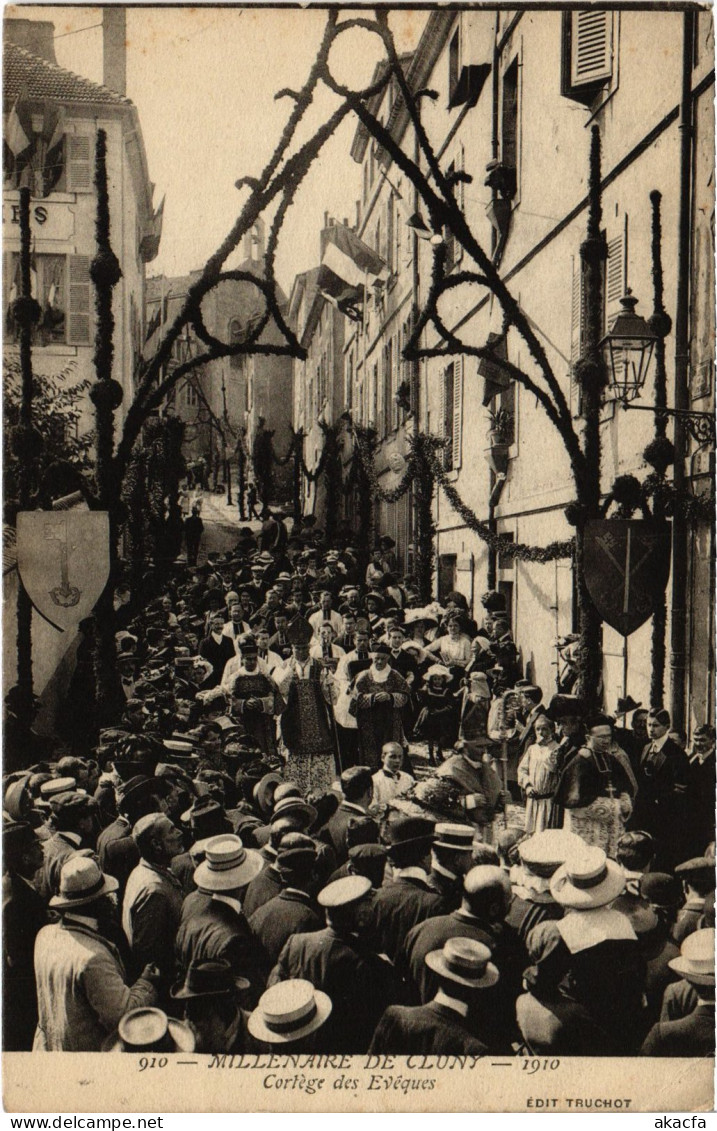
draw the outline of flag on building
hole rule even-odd
[[[46,102],[43,121],[42,139],[44,147],[44,151],[42,167],[42,196],[46,197],[55,189],[62,175],[65,164],[65,115],[64,108],[53,103]]]
[[[32,128],[32,120],[28,104],[21,94],[16,99],[9,113],[5,129],[3,151],[5,168],[8,175],[13,176],[18,179],[23,169],[31,160],[35,147],[36,140]]]
[[[380,283],[385,283],[389,277],[387,265],[381,257],[345,225],[335,224],[325,229],[322,234],[323,254],[316,285],[324,298],[352,320],[360,320],[359,309],[365,299],[365,288]]]
[[[386,264],[379,254],[363,242],[350,228],[342,224],[335,224],[322,232],[323,251],[321,267],[323,274],[331,273],[345,285],[354,286],[373,285],[376,280],[386,283],[390,273]],[[324,290],[322,279],[319,283]]]

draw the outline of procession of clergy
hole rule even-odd
[[[6,698],[6,774],[3,785],[4,1049],[10,1050],[238,1053],[274,1050],[289,1052],[705,1056],[714,1054],[714,728],[699,727],[688,750],[671,731],[669,714],[623,699],[615,716],[587,714],[578,697],[558,693],[548,700],[523,674],[502,594],[486,592],[479,625],[459,592],[426,607],[409,577],[399,578],[392,539],[382,538],[364,570],[353,547],[326,551],[308,523],[288,535],[282,519],[268,514],[258,537],[243,528],[235,550],[197,565],[177,561],[163,590],[138,609],[126,590],[116,602],[118,669],[116,725],[99,727],[81,646],[66,705],[69,721],[54,744],[17,726],[16,689]]]

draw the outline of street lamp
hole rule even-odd
[[[637,299],[628,288],[621,300],[621,309],[614,318],[611,328],[600,343],[608,377],[609,387],[614,399],[626,405],[640,395],[645,382],[655,344],[659,337],[640,314],[636,312]]]
[[[715,446],[715,412],[673,409],[662,406],[638,405],[633,403],[642,391],[650,365],[655,344],[660,337],[641,315],[636,313],[637,300],[628,289],[624,297],[620,300],[622,308],[615,317],[610,329],[600,343],[608,377],[608,388],[612,398],[625,409],[650,412],[658,416],[681,417],[685,428],[699,446]]]

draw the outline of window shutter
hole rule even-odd
[[[447,382],[446,369],[441,373],[440,388],[440,402],[439,411],[440,433],[441,438],[446,438],[446,388]],[[442,448],[441,457],[443,463],[444,469],[449,467],[447,445]]]
[[[67,340],[69,344],[90,344],[91,318],[90,256],[70,255],[68,259],[68,297]]]
[[[69,134],[67,138],[67,187],[69,192],[87,192],[92,191],[93,184],[92,165],[92,139],[89,135]]]
[[[452,449],[453,469],[457,470],[461,467],[462,447],[462,418],[463,396],[463,357],[456,357],[454,365],[453,392],[453,426]]]
[[[620,308],[620,299],[624,296],[627,285],[627,216],[624,217],[624,230],[607,242],[608,256],[606,264],[605,302],[606,316],[606,330],[612,317]]]
[[[612,73],[612,13],[608,11],[597,11],[590,9],[572,13],[572,40],[570,81],[572,86],[577,87],[591,86],[608,80]]]
[[[455,194],[458,205],[462,213],[465,214],[465,185],[463,181],[459,181],[455,188]],[[457,150],[455,162],[455,168],[457,172],[464,172],[464,148],[461,144]],[[463,248],[459,241],[454,238],[454,263],[460,263],[463,257]]]

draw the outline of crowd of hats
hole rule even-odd
[[[204,701],[199,694],[209,673],[197,650],[213,614],[239,604],[243,626],[238,645],[244,655],[258,648],[256,637],[280,611],[287,615],[287,644],[306,645],[314,632],[306,622],[322,592],[330,592],[338,613],[359,615],[358,626],[372,635],[371,651],[390,651],[381,637],[391,625],[416,631],[445,628],[453,616],[467,632],[470,619],[461,594],[448,594],[444,605],[422,605],[410,578],[401,585],[403,608],[394,604],[395,573],[389,566],[393,540],[384,538],[376,548],[378,580],[370,584],[359,577],[353,550],[323,552],[296,537],[282,553],[259,550],[249,529],[241,530],[236,550],[193,568],[178,565],[167,592],[116,633],[119,671],[133,682],[131,694],[119,709],[115,726],[101,728],[90,745],[9,775],[4,782],[3,839],[7,861],[58,830],[76,830],[84,819],[98,832],[120,814],[137,842],[154,829],[160,807],[184,833],[192,882],[201,893],[222,898],[250,885],[270,860],[284,886],[311,872],[315,877],[315,903],[330,924],[370,903],[391,873],[415,870],[415,863],[435,851],[482,862],[468,869],[456,900],[469,910],[487,881],[481,869],[500,874],[513,899],[547,914],[552,923],[578,923],[588,951],[615,940],[613,912],[626,920],[636,944],[654,948],[684,909],[686,891],[700,890],[702,902],[692,930],[666,966],[708,1000],[714,981],[714,854],[682,862],[672,874],[642,870],[637,879],[624,864],[566,831],[549,829],[529,837],[508,828],[493,847],[479,842],[454,783],[433,776],[415,784],[408,807],[396,805],[383,823],[370,814],[353,816],[346,832],[348,874],[334,879],[322,858],[322,834],[340,802],[340,789],[319,797],[304,797],[296,783],[284,779],[282,762],[251,740],[220,696]],[[248,1032],[262,1044],[293,1044],[315,1035],[338,1007],[327,992],[305,979],[290,979],[265,988],[248,1020]],[[469,937],[452,937],[427,952],[424,963],[447,993],[488,992],[505,980],[499,949]],[[191,1025],[159,1008],[144,1007],[128,1012],[103,1046],[111,1051],[187,1051],[195,1047]],[[119,890],[117,878],[102,871],[91,847],[78,850],[63,866],[48,908],[58,916],[87,907]],[[249,983],[222,961],[193,962],[170,989],[177,1014],[191,1002],[242,995]],[[483,608],[496,627],[488,670],[472,672],[473,683],[486,698],[500,686],[500,641],[511,642],[503,595],[491,591],[483,596]],[[545,709],[552,721],[581,716],[588,731],[614,724],[605,714],[587,718],[579,698],[558,693]],[[529,936],[520,940],[533,964],[528,984],[540,985],[540,948]],[[541,692],[528,679],[512,678],[509,686],[539,702]],[[452,678],[450,669],[438,662],[424,665],[423,679]],[[562,937],[566,979],[575,928],[566,927]],[[341,776],[342,789],[367,768],[354,766]],[[641,706],[627,696],[616,706],[619,715]],[[465,742],[467,753],[481,756],[484,744]]]

